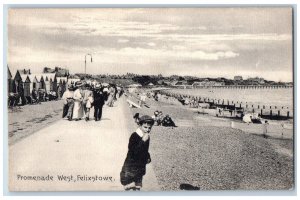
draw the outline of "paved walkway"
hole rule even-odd
[[[10,191],[123,191],[119,176],[120,171],[126,156],[128,141],[130,134],[126,122],[129,116],[125,116],[124,109],[128,109],[124,98],[116,103],[114,107],[104,107],[102,121],[98,122],[93,121],[85,122],[84,120],[71,122],[63,119],[41,130],[13,145],[9,149],[9,169]],[[144,179],[144,191],[160,191],[153,169],[150,163],[147,167],[147,173]],[[54,180],[41,180],[39,179],[48,179],[52,176]],[[58,178],[63,176],[66,176],[62,181]],[[33,177],[39,180],[27,180]]]

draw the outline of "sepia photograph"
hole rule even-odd
[[[4,76],[7,80],[5,101],[7,120],[8,156],[8,187],[10,192],[73,191],[118,192],[123,193],[187,191],[291,191],[295,189],[294,126],[294,10],[292,6],[198,7],[91,8],[24,8],[8,8],[6,26],[7,32],[7,63]]]

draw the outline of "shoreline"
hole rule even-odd
[[[263,119],[270,120],[293,120],[294,116],[294,107],[292,103],[291,105],[289,100],[287,103],[286,95],[291,95],[283,93],[280,97],[278,95],[274,97],[278,103],[274,103],[273,101],[265,102],[264,98],[272,98],[264,93],[260,94],[256,94],[254,89],[251,94],[245,94],[241,92],[240,97],[235,97],[238,99],[233,99],[232,97],[236,93],[232,93],[233,89],[227,90],[222,91],[222,95],[220,97],[220,93],[215,93],[209,90],[209,88],[205,89],[180,89],[170,88],[168,89],[159,91],[160,96],[172,102],[180,100],[182,104],[185,103],[194,105],[194,103],[199,102],[206,104],[209,104],[209,107],[217,107],[222,108],[226,110],[228,109],[235,113],[241,110],[245,113],[256,113],[260,114]],[[283,105],[281,102],[282,101],[288,104]],[[199,91],[204,90],[201,92]],[[247,96],[247,98],[244,97]]]

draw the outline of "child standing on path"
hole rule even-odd
[[[146,164],[149,164],[151,161],[150,155],[148,151],[149,150],[150,134],[151,129],[154,123],[154,121],[149,115],[145,115],[139,118],[139,127],[130,137],[128,147],[128,152],[120,174],[121,183],[124,187],[125,190],[140,190],[142,186],[142,181],[143,177],[146,173]]]

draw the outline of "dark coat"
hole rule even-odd
[[[139,179],[146,173],[146,164],[149,163],[150,159],[150,155],[148,151],[149,149],[149,145],[150,139],[145,142],[142,139],[135,131],[131,136],[129,140],[127,157],[126,158],[122,168],[121,174],[121,183],[122,185],[126,185]]]
[[[106,97],[104,93],[100,90],[97,90],[93,91],[94,100],[93,105],[96,107],[102,107],[105,103]]]

